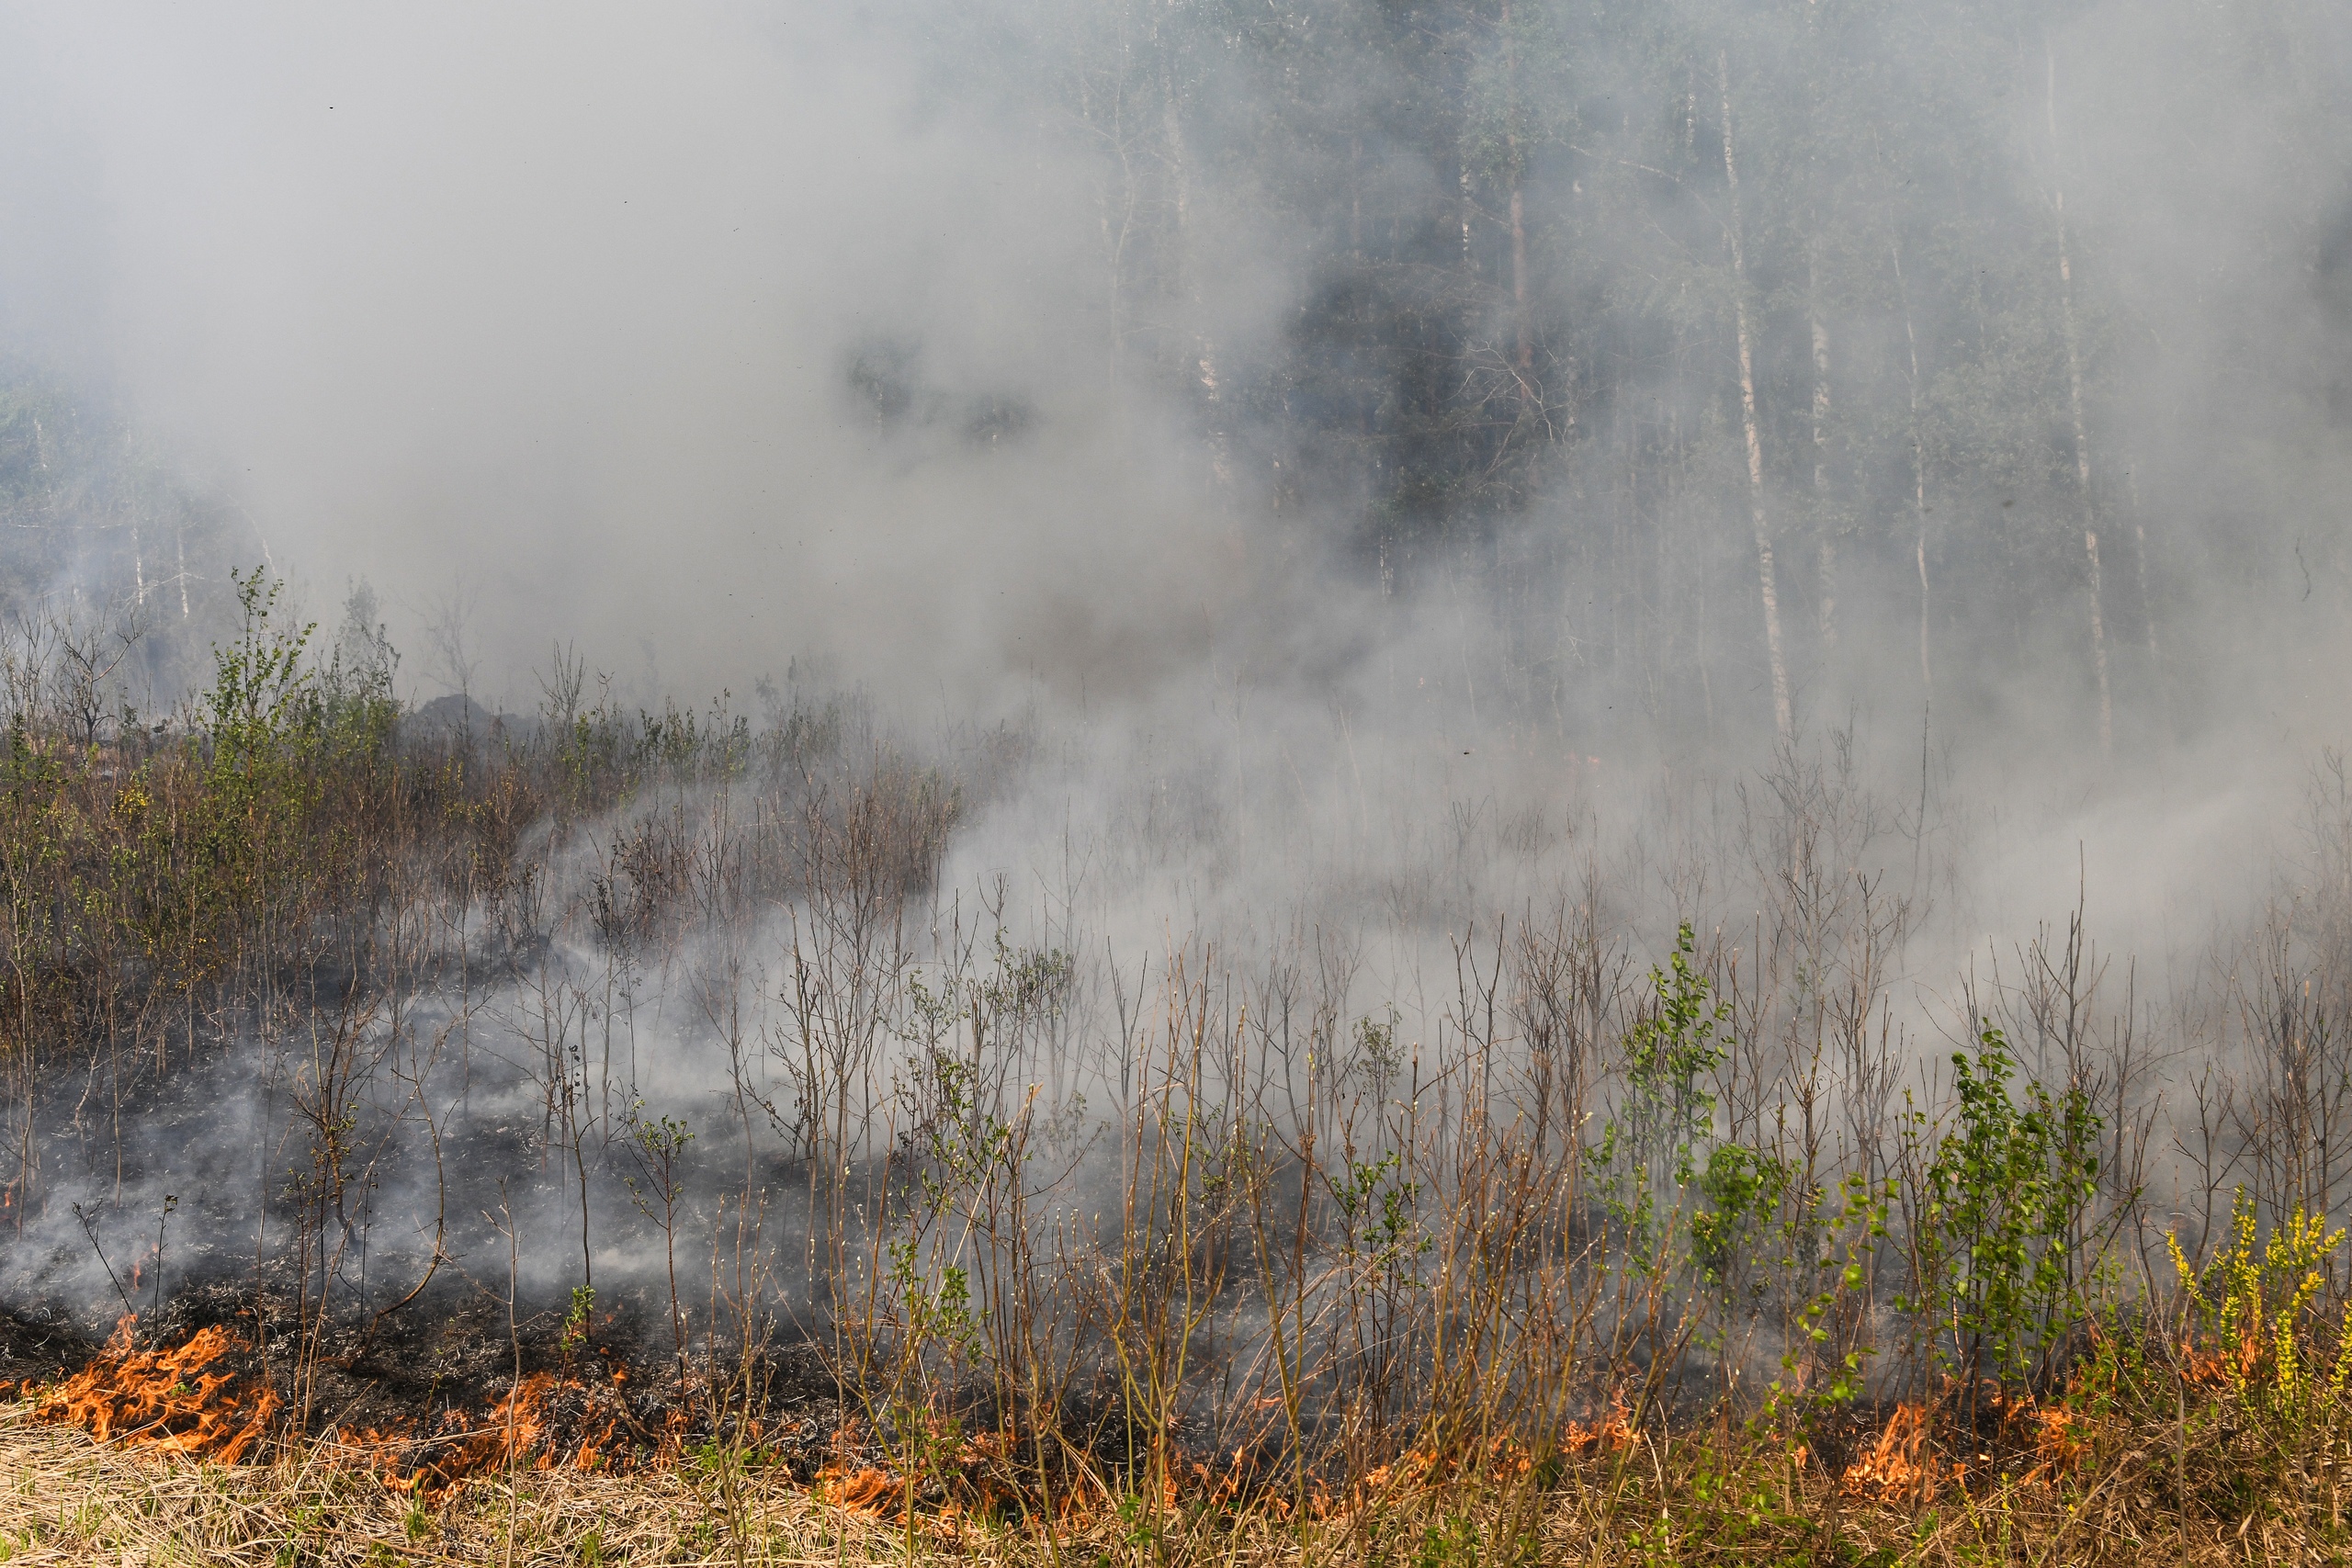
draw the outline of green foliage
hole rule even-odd
[[[592,1328],[596,1292],[592,1286],[582,1285],[571,1288],[569,1309],[561,1325],[559,1342],[567,1356],[576,1348],[586,1342]]]
[[[936,1285],[928,1280],[919,1260],[917,1243],[909,1238],[891,1243],[889,1279],[900,1305],[904,1333],[919,1351],[942,1351],[955,1366],[976,1359],[981,1348],[982,1315],[972,1307],[968,1270],[954,1264],[942,1267]]]
[[[1874,1246],[1885,1236],[1892,1193],[1886,1186],[1874,1186],[1860,1173],[1851,1173],[1838,1185],[1835,1208],[1821,1201],[1807,1204],[1800,1219],[1785,1226],[1785,1235],[1801,1237],[1807,1250],[1801,1263],[1792,1259],[1787,1266],[1807,1269],[1820,1283],[1795,1313],[1788,1344],[1780,1359],[1781,1374],[1770,1386],[1762,1417],[1768,1425],[1786,1415],[1792,1402],[1803,1402],[1802,1428],[1810,1431],[1813,1418],[1861,1398],[1866,1387],[1866,1363],[1876,1351],[1860,1344],[1838,1354],[1832,1343],[1831,1321],[1841,1310],[1858,1306],[1866,1313],[1870,1304],[1867,1261]]]
[[[628,1134],[634,1147],[663,1172],[669,1170],[695,1137],[688,1123],[667,1115],[649,1120],[635,1112],[641,1108],[641,1104],[633,1110],[628,1124]],[[665,1190],[670,1184],[664,1176],[656,1175],[655,1179]]]
[[[113,987],[170,973],[184,986],[217,969],[257,917],[255,847],[302,824],[299,814],[277,810],[243,811],[217,796],[232,790],[243,801],[253,780],[198,747],[158,745],[126,709],[109,736],[96,720],[103,693],[79,692],[72,713],[40,702],[38,681],[0,654],[11,703],[0,750],[0,1009],[17,1044],[31,1045],[49,1030],[75,1028],[69,1010],[109,999]],[[254,661],[232,657],[225,664],[230,683],[247,679]],[[232,693],[222,707],[253,709],[261,699],[240,705]],[[266,651],[263,661],[282,668],[288,660]],[[279,859],[296,859],[290,845],[279,842]],[[247,712],[248,733],[262,722]]]
[[[1393,1149],[1370,1162],[1344,1156],[1345,1179],[1325,1177],[1326,1184],[1341,1218],[1340,1254],[1353,1267],[1379,1271],[1402,1283],[1411,1282],[1410,1263],[1430,1251],[1433,1240],[1421,1232],[1413,1213],[1420,1184],[1404,1178],[1401,1156]]]
[[[401,713],[392,683],[400,660],[385,626],[377,619],[378,604],[373,590],[364,583],[355,586],[346,600],[344,621],[331,648],[329,662],[318,677],[325,725],[339,740],[369,754],[380,753],[390,742]]]
[[[1656,1186],[1687,1187],[1693,1178],[1695,1148],[1712,1133],[1715,1098],[1702,1086],[1725,1057],[1726,1043],[1716,1032],[1729,1024],[1729,1003],[1711,1002],[1711,983],[1693,968],[1694,929],[1686,921],[1680,926],[1668,972],[1653,968],[1651,978],[1657,999],[1656,1010],[1636,1023],[1624,1041],[1627,1093],[1623,1114],[1636,1155],[1651,1166]]]
[[[964,1369],[977,1361],[982,1353],[985,1314],[973,1306],[969,1272],[960,1265],[942,1265],[934,1283],[922,1268],[918,1239],[909,1236],[889,1244],[888,1278],[896,1307],[898,1344],[888,1394],[878,1413],[880,1428],[899,1453],[899,1469],[906,1477],[935,1481],[948,1476],[964,1437],[962,1424],[943,1395],[951,1394]]]
[[[317,739],[323,715],[317,672],[305,667],[302,657],[316,623],[290,631],[273,625],[272,617],[284,586],[257,570],[248,575],[232,571],[242,618],[238,635],[228,646],[214,646],[214,683],[202,698],[214,766],[231,775],[254,776],[270,765],[292,760]]]
[[[989,967],[934,987],[916,973],[907,977],[908,1025],[903,1034],[918,1054],[899,1095],[914,1123],[911,1140],[922,1155],[918,1178],[926,1202],[934,1215],[946,1213],[1001,1175],[1014,1148],[1015,1127],[1001,1114],[984,1079],[983,1061],[991,1052],[1007,1046],[1023,1032],[1058,1018],[1075,969],[1070,954],[1057,949],[1035,950],[1011,945],[1001,930],[994,934],[994,960]]]
[[[1763,1243],[1770,1220],[1782,1212],[1797,1184],[1798,1173],[1792,1162],[1742,1145],[1723,1142],[1712,1148],[1698,1182],[1699,1207],[1691,1216],[1693,1258],[1706,1285],[1729,1290],[1737,1261],[1757,1245]]]
[[[946,1213],[989,1179],[1012,1145],[1012,1128],[981,1102],[978,1090],[979,1068],[947,1050],[934,1049],[914,1068],[922,1117],[918,1140],[924,1157],[917,1176],[925,1200],[934,1215]]]
[[[1940,1354],[1948,1349],[1970,1379],[2024,1377],[2066,1327],[2077,1302],[2076,1247],[2098,1179],[2097,1141],[2103,1123],[2078,1086],[2054,1095],[2038,1081],[2026,1082],[2021,1104],[2007,1087],[2017,1066],[2005,1037],[1987,1023],[1973,1058],[1955,1053],[1956,1120],[1947,1130],[1915,1110],[1904,1124],[1905,1148],[1917,1177],[1912,1228],[1917,1279],[1916,1289],[1895,1299],[1898,1310],[1913,1315]]]
[[[1464,1512],[1442,1517],[1424,1527],[1408,1561],[1413,1568],[1517,1568],[1543,1561],[1542,1542],[1528,1531],[1497,1530],[1495,1519]]]
[[[1605,1209],[1628,1237],[1636,1259],[1649,1253],[1660,1237],[1662,1213],[1679,1212],[1684,1193],[1698,1173],[1698,1150],[1713,1132],[1714,1096],[1704,1085],[1726,1055],[1730,1005],[1713,1000],[1711,983],[1692,964],[1696,938],[1691,925],[1681,923],[1668,968],[1650,971],[1655,1003],[1623,1040],[1624,1091],[1617,1114],[1605,1122],[1601,1141],[1585,1153]],[[1729,1188],[1759,1176],[1752,1168],[1744,1175],[1726,1166],[1721,1178]]]

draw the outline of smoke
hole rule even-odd
[[[519,701],[552,640],[577,641],[605,666],[689,691],[748,682],[820,649],[889,690],[975,701],[1003,678],[1083,662],[1101,684],[1130,679],[1224,591],[1204,546],[1220,531],[1177,473],[1163,429],[1102,396],[1103,370],[1077,373],[1102,290],[1082,286],[1088,167],[925,96],[890,56],[902,36],[815,6],[802,12],[554,13],[326,17],[253,12],[217,26],[154,9],[90,28],[23,18],[11,41],[18,231],[6,268],[13,331],[124,398],[199,473],[235,497],[277,565],[327,584],[364,576],[406,614],[397,631],[412,649],[457,581],[475,599],[485,680]],[[913,344],[899,370],[915,406],[886,423],[844,386],[858,355]]]
[[[1989,1017],[2030,1014],[2035,931],[2085,908],[2104,949],[2144,965],[2104,993],[2127,1032],[2156,1010],[2197,1042],[2206,960],[2305,863],[2286,823],[2320,751],[2346,732],[2345,366],[2352,350],[2345,23],[2288,5],[2240,25],[2188,4],[2094,6],[2063,21],[1945,6],[1894,21],[1826,6],[1802,27],[1765,6],[1566,8],[1445,11],[1461,65],[1417,73],[1380,7],[1051,5],[12,14],[0,22],[0,325],[20,351],[107,395],[232,522],[208,571],[260,553],[319,603],[362,579],[382,593],[408,694],[535,708],[556,646],[576,647],[626,706],[709,699],[741,713],[762,679],[857,685],[922,756],[979,779],[927,895],[924,964],[994,985],[978,931],[1072,962],[1062,1027],[1131,1047],[1136,998],[1224,964],[1238,1019],[1305,987],[1330,1041],[1363,1024],[1457,1053],[1490,945],[1574,903],[1643,965],[1691,920],[1724,969],[1811,993],[1795,929],[1849,942],[1899,906],[1902,942],[1869,973],[1906,1072]],[[442,1055],[368,1070],[376,1198],[418,1268],[417,1214],[463,1190],[459,1252],[488,1256],[487,1172],[530,1145],[560,1155],[547,998],[622,983],[575,923],[481,998],[438,991],[391,1039]],[[590,1119],[604,1166],[530,1190],[529,1231],[558,1239],[593,1197],[613,1275],[654,1277],[649,1216],[629,1193],[631,1114],[742,1122],[704,1152],[749,1163],[788,1084],[744,1081],[708,998],[744,1008],[771,1075],[797,928],[774,912],[627,980],[645,1053]],[[173,1183],[209,1193],[199,1245],[227,1251],[301,1149],[286,1038],[245,1037],[180,1094],[236,1119],[235,1166],[188,1161],[167,1114],[138,1135],[129,1213]],[[10,1258],[13,1286],[104,1300],[85,1240],[56,1210]],[[549,908],[581,921],[638,818],[623,814],[568,852]],[[1774,536],[1783,651],[1765,646],[1757,533]],[[411,1104],[481,1168],[428,1175]],[[1099,1061],[1043,1106],[1102,1105],[1126,1082]],[[1725,107],[1740,130],[1744,209],[1730,203]],[[913,1066],[862,1066],[879,1105]],[[87,1151],[65,1185],[96,1194],[109,1176]],[[531,1282],[560,1287],[570,1255],[545,1250]],[[1796,718],[1775,733],[1778,664]]]
[[[9,333],[122,404],[251,526],[232,542],[323,587],[363,577],[385,594],[404,648],[470,604],[480,680],[519,705],[560,640],[655,694],[737,689],[816,653],[898,702],[1004,713],[1039,688],[1073,704],[1192,682],[1361,680],[1375,644],[1422,667],[1464,661],[1425,629],[1447,615],[1479,661],[1542,664],[1533,702],[1622,750],[1658,733],[1752,737],[1766,703],[1738,478],[1670,503],[1653,581],[1593,542],[1614,530],[1605,432],[1624,420],[1722,421],[1727,365],[1571,363],[1549,374],[1544,417],[1589,455],[1456,517],[1475,556],[1433,589],[1430,546],[1331,434],[1383,346],[1330,347],[1353,256],[1442,216],[1497,61],[1466,63],[1460,131],[1370,19],[1342,6],[1250,16],[1045,6],[567,12],[28,16],[10,22],[11,236],[0,263]],[[1579,20],[1539,7],[1513,62],[1541,254],[1532,309],[1546,343],[1594,320],[1598,350],[1650,355],[1639,289],[1691,295],[1723,242],[1722,192],[1695,184],[1720,133],[1708,66],[1724,56],[1747,136],[1758,309],[1821,317],[1841,398],[1886,402],[1904,355],[1925,353],[1926,445],[1960,463],[1926,497],[1950,727],[1968,744],[2071,746],[2091,701],[2071,477],[2054,301],[2058,204],[2071,225],[2113,673],[2128,739],[2257,728],[2304,750],[2342,728],[2338,701],[2307,676],[2333,660],[2347,578],[2337,535],[2340,187],[2352,143],[2327,108],[2341,24],[2291,6],[2234,24],[2191,6],[2104,6],[2047,29],[2034,17],[1828,17],[1792,31],[1744,8]],[[1905,411],[1878,408],[1841,438],[1862,513],[1833,523],[1775,493],[1799,713],[1900,733],[1917,716]],[[1791,318],[1761,344],[1767,461],[1803,479],[1807,366]],[[1646,700],[1619,629],[1627,594],[1710,603],[1688,652],[1654,651]],[[1845,539],[1842,640],[1808,651],[1812,531]],[[1632,197],[1603,181],[1641,163],[1658,113],[1679,115],[1692,165]],[[1380,541],[1416,594],[1454,603],[1400,616],[1367,613],[1365,555]],[[1464,186],[1484,286],[1505,291],[1496,191]],[[1886,111],[1874,167],[1849,118]],[[1669,354],[1718,354],[1714,322]],[[2011,392],[1960,383],[2003,364]],[[1464,11],[1464,48],[1501,36]]]

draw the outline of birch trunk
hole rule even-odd
[[[1724,168],[1730,206],[1728,231],[1733,266],[1736,333],[1743,426],[1749,481],[1750,513],[1755,541],[1776,728],[1783,739],[1792,734],[1792,705],[1784,653],[1767,506],[1753,366],[1753,355],[1731,103],[1728,83],[1727,51],[1719,51],[1718,62]]]
[[[2113,713],[2101,600],[2101,584],[2083,393],[2078,336],[2071,298],[2071,264],[2063,194],[2056,169],[2058,143],[2054,105],[2055,85],[2054,51],[2045,39],[2047,72],[2046,108],[2052,162],[2052,199],[2056,231],[2063,338],[2067,368],[2079,500],[2082,510],[2088,581],[2091,640],[2098,694],[2099,738],[2102,752],[2112,752]]]
[[[1814,450],[1813,491],[1815,512],[1819,580],[1818,637],[1825,656],[1836,649],[1837,539],[1829,513],[1828,445],[1832,395],[1829,373],[1828,338],[1819,302],[1816,255],[1808,251],[1808,299],[1811,343],[1815,379],[1811,433]]]
[[[1457,175],[1459,192],[1459,218],[1461,260],[1465,273],[1475,277],[1477,269],[1473,250],[1472,232],[1473,205],[1471,172],[1465,153],[1458,159]]]
[[[1516,135],[1510,138],[1513,164],[1509,201],[1511,235],[1516,344],[1515,363],[1520,400],[1523,405],[1533,400],[1532,325],[1529,292],[1523,194],[1517,166]]]
[[[1517,60],[1510,0],[1504,0],[1500,9],[1500,26],[1505,40],[1505,133],[1508,172],[1515,336],[1515,365],[1519,400],[1523,410],[1533,399],[1532,330],[1521,147],[1517,131]]]
[[[2109,682],[2102,612],[2101,571],[2097,534],[2094,529],[2085,528],[2084,538],[2087,566],[2090,620],[2095,665],[2100,707],[2099,735],[2102,751],[2112,751],[2112,716],[2109,697]]]
[[[2172,717],[2148,570],[2148,547],[2135,472],[2127,467],[2125,476],[2134,538],[2134,556],[2138,587],[2152,677],[2156,692],[2159,715],[2168,735],[2172,729]]]
[[[1122,376],[1127,312],[1125,282],[1125,259],[1136,210],[1136,192],[1125,125],[1125,96],[1113,91],[1098,129],[1115,156],[1119,169],[1115,183],[1106,176],[1098,186],[1098,221],[1103,258],[1107,338],[1105,345],[1106,390],[1115,389]],[[1095,128],[1098,107],[1091,79],[1082,79],[1080,90],[1080,118]]]
[[[1907,288],[1901,270],[1899,243],[1890,249],[1902,307],[1908,355],[1908,389],[1915,469],[1916,562],[1919,589],[1918,649],[1924,697],[1932,698],[1932,673],[1930,657],[1930,583],[1927,555],[1928,511],[1925,501],[1924,444],[1919,395],[1919,372],[1916,332],[1907,299]]]
[[[1229,500],[1232,472],[1213,338],[1197,325],[1201,314],[1199,293],[1189,256],[1190,184],[1188,157],[1179,100],[1163,46],[1161,61],[1162,131],[1172,189],[1175,238],[1170,290],[1192,305],[1195,329],[1191,332],[1192,372],[1207,413],[1211,473],[1220,496]]]

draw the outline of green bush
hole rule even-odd
[[[1960,1377],[1970,1394],[1984,1379],[2016,1381],[2046,1370],[2081,1304],[2076,1263],[2086,1219],[2097,1190],[2097,1142],[2103,1123],[2079,1086],[2054,1093],[2029,1078],[2020,1101],[2009,1090],[2017,1063],[2003,1034],[1986,1023],[1973,1057],[1954,1054],[1956,1107],[1948,1128],[1914,1110],[1902,1126],[1906,1203],[1910,1210],[1914,1280],[1894,1305],[1913,1318],[1935,1361]]]

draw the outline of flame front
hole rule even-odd
[[[212,1370],[224,1358],[247,1346],[218,1325],[201,1329],[176,1347],[161,1350],[137,1348],[133,1342],[134,1318],[125,1315],[103,1350],[83,1371],[46,1390],[38,1399],[34,1419],[79,1425],[101,1441],[114,1440],[232,1464],[246,1456],[266,1435],[282,1401],[273,1391],[234,1372]]]

